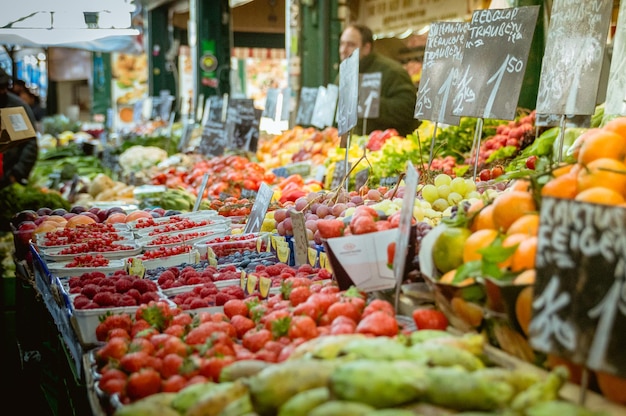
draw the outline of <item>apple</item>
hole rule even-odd
[[[11,223],[17,228],[19,228],[19,226],[22,222],[29,221],[34,222],[37,218],[38,217],[37,213],[33,210],[22,210],[13,217]]]
[[[34,230],[37,228],[37,224],[33,221],[28,221],[28,220],[20,223],[16,233],[18,237],[20,242],[27,245],[32,238]]]

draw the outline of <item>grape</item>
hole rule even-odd
[[[316,214],[309,212],[305,214],[305,221],[308,220],[318,220],[319,218]]]
[[[363,203],[364,202],[362,197],[358,195],[354,196],[353,195],[350,199],[350,202],[352,202],[356,205],[362,205]]]
[[[448,185],[451,183],[452,179],[449,175],[445,174],[442,173],[437,175],[434,180],[434,184],[437,188],[438,187],[442,185]]]
[[[468,187],[464,178],[460,177],[457,177],[451,180],[450,187],[451,191],[457,193],[461,195],[465,195],[467,191]]]
[[[316,199],[320,196],[320,194],[316,192],[311,192],[305,196],[308,202],[310,202]]]
[[[276,227],[277,233],[282,236],[286,235],[285,230],[284,221],[278,223]]]
[[[375,201],[379,201],[382,199],[382,195],[379,190],[374,189],[370,189],[367,194],[367,199]]]
[[[306,228],[314,232],[317,231],[317,220],[307,220],[305,223]]]
[[[296,199],[295,204],[294,206],[297,211],[303,211],[308,204],[309,202],[306,197],[301,197]]]
[[[282,223],[285,230],[288,234],[293,231],[293,227],[292,220],[290,217],[287,217],[283,223]]]
[[[467,187],[466,192],[464,195],[467,196],[467,194],[471,192],[476,190],[476,183],[470,178],[467,179],[465,179],[466,189]]]
[[[425,184],[421,191],[422,197],[422,198],[430,203],[434,202],[439,196],[438,191],[436,186],[431,184]]]
[[[481,197],[480,193],[475,190],[470,192],[464,197],[467,199],[480,199]]]
[[[437,187],[438,197],[446,200],[451,192],[450,186],[448,185],[441,185]]]
[[[326,205],[322,204],[320,204],[317,209],[315,213],[320,218],[324,218],[331,213],[331,209]]]
[[[307,228],[306,231],[307,236],[307,240],[311,241],[314,240],[314,231],[310,229]]]
[[[443,212],[449,205],[447,200],[442,198],[440,198],[438,199],[432,203],[432,208],[437,211]]]
[[[463,196],[459,193],[455,192],[451,192],[448,196],[447,200],[450,205],[455,205],[462,201],[463,200]]]
[[[341,215],[347,208],[347,204],[343,203],[338,203],[333,206],[331,211],[332,215],[333,215],[337,217]]]
[[[278,209],[274,211],[274,220],[278,223],[282,222],[287,217],[287,213],[286,209]]]

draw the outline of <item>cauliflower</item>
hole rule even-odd
[[[168,155],[166,151],[160,148],[153,146],[143,146],[137,145],[129,148],[120,155],[118,163],[125,172],[137,172],[150,167],[154,166],[167,159]]]

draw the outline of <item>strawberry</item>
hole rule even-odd
[[[392,337],[397,335],[399,328],[396,318],[383,311],[378,310],[364,317],[358,324],[356,328],[356,333],[378,336],[387,336]]]
[[[155,369],[149,368],[144,368],[139,371],[131,374],[128,379],[126,390],[128,397],[133,401],[160,392],[161,388],[161,376]]]
[[[317,226],[321,237],[326,239],[329,238],[341,237],[344,231],[345,225],[342,220],[334,219],[322,219],[317,221]]]
[[[445,315],[441,311],[433,309],[415,309],[412,313],[412,317],[416,326],[418,330],[425,329],[432,329],[443,330],[447,329],[448,325],[448,321]]]
[[[243,300],[239,299],[229,299],[224,305],[224,312],[227,317],[231,318],[236,315],[241,315],[247,318],[248,314],[248,308]]]
[[[245,333],[242,339],[242,345],[250,351],[254,353],[262,349],[265,344],[272,339],[272,335],[270,331],[266,329],[252,329]]]
[[[392,242],[388,244],[387,249],[387,265],[389,269],[393,269],[393,266],[396,249],[396,242]]]
[[[250,318],[240,315],[236,315],[231,318],[231,325],[235,328],[238,338],[241,339],[247,331],[251,330],[256,326],[254,322]]]
[[[361,216],[357,216],[352,218],[350,222],[350,229],[353,234],[362,234],[369,233],[377,231],[377,227],[374,218],[368,215],[362,214]]]

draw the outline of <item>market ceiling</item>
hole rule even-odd
[[[5,8],[0,15],[0,44],[30,47],[38,47],[59,46],[106,52],[127,49],[133,42],[133,37],[140,33],[131,27],[131,14],[136,8],[133,0],[103,0],[95,1],[73,0],[21,0],[20,7]]]

